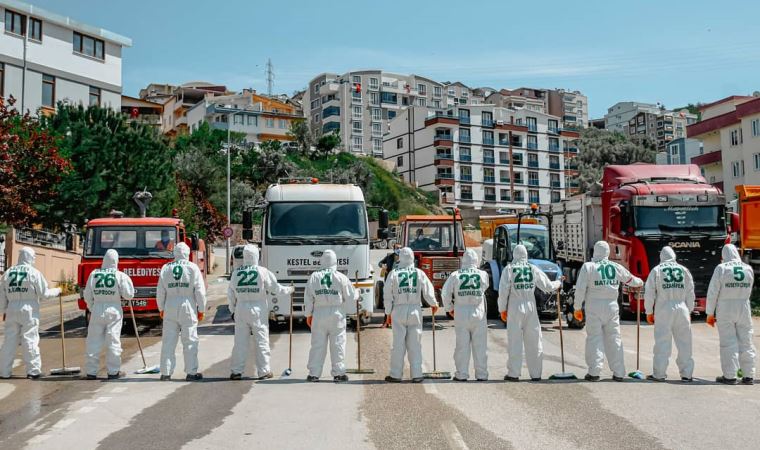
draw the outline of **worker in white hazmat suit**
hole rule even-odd
[[[384,286],[385,313],[392,327],[393,339],[390,361],[390,374],[384,379],[389,382],[400,382],[403,372],[404,356],[408,353],[412,381],[418,383],[423,381],[421,340],[422,332],[422,298],[430,306],[434,315],[438,308],[434,288],[431,282],[423,271],[414,267],[414,253],[410,248],[406,247],[400,250],[398,266],[389,275]]]
[[[257,371],[256,379],[267,379],[273,377],[270,366],[269,324],[270,298],[281,295],[288,295],[293,292],[293,288],[279,285],[275,276],[272,272],[259,265],[259,248],[250,244],[243,247],[243,265],[237,268],[232,274],[227,293],[229,308],[235,323],[235,336],[231,359],[231,380],[241,380],[245,367],[252,333],[255,340],[256,365]]]
[[[359,294],[348,277],[337,270],[337,256],[332,250],[326,250],[323,254],[321,260],[322,269],[312,273],[306,286],[304,300],[304,312],[307,317],[307,323],[311,329],[311,346],[309,354],[307,381],[318,382],[321,375],[329,344],[331,361],[331,374],[335,382],[343,382],[348,381],[344,362],[346,343],[346,320],[343,310],[345,302],[355,302]]]
[[[592,261],[585,263],[579,271],[576,286],[574,304],[574,313],[576,320],[582,321],[584,316],[582,308],[586,306],[586,327],[587,335],[585,352],[588,368],[587,381],[599,381],[605,355],[615,381],[623,381],[625,376],[624,353],[620,330],[618,298],[621,283],[632,288],[640,288],[643,284],[642,280],[634,276],[622,266],[609,260],[610,248],[606,241],[598,241],[594,246]]]
[[[708,325],[714,326],[717,320],[720,344],[720,357],[723,375],[715,380],[720,383],[737,384],[737,368],[742,370],[742,384],[754,384],[756,350],[753,341],[753,327],[750,302],[749,298],[753,287],[754,275],[752,267],[742,262],[735,246],[727,243],[722,250],[722,263],[717,266],[713,274],[708,288],[706,309]]]
[[[123,316],[121,303],[122,299],[129,301],[134,297],[135,292],[132,280],[129,276],[118,270],[119,255],[115,249],[109,249],[104,256],[101,268],[92,271],[87,281],[83,296],[90,314],[86,344],[86,378],[92,380],[96,379],[99,363],[100,353],[105,343],[106,349],[106,366],[108,379],[116,379],[125,375],[120,371],[122,350],[120,338]]]
[[[181,242],[174,247],[174,261],[163,266],[158,282],[157,291],[157,303],[163,323],[162,344],[160,362],[161,380],[169,380],[176,367],[175,351],[178,339],[181,335],[186,376],[186,381],[197,381],[203,379],[202,374],[198,372],[198,343],[197,326],[204,318],[206,307],[206,294],[205,283],[200,268],[189,260],[190,249],[185,243]]]
[[[682,381],[691,382],[695,363],[692,357],[692,336],[690,326],[690,315],[694,309],[695,299],[693,277],[687,268],[676,262],[676,255],[670,246],[664,246],[660,254],[660,264],[650,271],[645,287],[645,307],[648,323],[654,324],[654,330],[653,373],[646,378],[653,381],[665,381],[673,340],[679,353],[676,360]]]
[[[507,322],[508,350],[507,375],[503,378],[507,381],[518,381],[521,372],[523,351],[524,347],[529,376],[535,382],[541,379],[543,356],[541,328],[536,307],[535,292],[536,288],[548,293],[558,290],[561,286],[561,280],[551,281],[546,274],[534,265],[528,262],[526,246],[518,245],[513,249],[513,261],[506,266],[502,272],[499,287],[498,306],[502,319]]]
[[[0,312],[5,323],[4,340],[0,352],[0,378],[10,378],[16,349],[21,338],[22,356],[26,366],[27,378],[38,379],[41,375],[41,360],[39,348],[39,306],[41,299],[56,297],[62,292],[59,288],[50,289],[46,280],[42,273],[34,268],[35,254],[34,250],[28,247],[23,247],[19,252],[19,259],[18,264],[9,268],[0,279]]]
[[[470,354],[472,354],[475,370],[475,376],[478,381],[484,381],[488,380],[487,361],[487,320],[486,315],[485,292],[489,285],[489,278],[486,272],[478,269],[479,263],[479,256],[475,250],[468,249],[463,256],[460,269],[451,274],[442,288],[442,300],[445,311],[454,317],[456,340],[454,355],[456,370],[454,381],[467,381],[469,374]]]

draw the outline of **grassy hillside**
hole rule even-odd
[[[317,177],[323,182],[348,183],[354,183],[362,187],[368,205],[375,206],[381,206],[389,210],[392,220],[403,214],[437,214],[442,212],[437,205],[437,195],[420,190],[402,181],[399,176],[384,169],[377,161],[370,157],[361,157],[346,153],[341,153],[323,158],[313,160],[292,154],[288,155],[288,159],[297,167],[297,176],[306,177]]]

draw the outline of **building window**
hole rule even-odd
[[[280,129],[284,129],[288,128],[287,124],[287,120],[283,119],[280,119],[279,122],[279,127]]]
[[[417,90],[420,96],[421,95],[426,95],[426,85],[424,84],[417,84]]]
[[[361,119],[362,117],[362,110],[361,106],[353,106],[352,111],[353,111],[353,115],[352,115],[354,119]]]
[[[76,32],[73,32],[73,48],[74,52],[102,60],[104,60],[104,41]]]
[[[42,40],[42,20],[35,18],[29,18],[30,26],[29,39],[34,41],[41,42]]]
[[[269,128],[274,128],[274,119],[272,118],[266,118],[266,127]]]
[[[399,137],[398,139],[397,137],[396,143],[397,149],[402,149],[403,147],[403,138]]]
[[[89,105],[92,106],[100,106],[101,104],[101,89],[96,87],[90,87],[89,90]]]
[[[378,136],[382,136],[382,127],[381,123],[372,123],[372,135],[377,137]]]
[[[551,202],[554,203],[559,203],[561,200],[561,195],[559,191],[552,191],[551,194]]]
[[[311,109],[315,109],[319,107],[321,104],[321,100],[318,98],[311,102]]]
[[[434,100],[433,103],[433,107],[437,109],[439,109],[441,108],[441,104],[440,100]]]
[[[539,191],[535,190],[529,190],[529,199],[530,203],[540,203]]]
[[[362,150],[363,143],[362,138],[361,136],[354,136],[352,139],[352,150],[357,152],[361,152]]]
[[[760,171],[760,153],[755,153],[753,156],[754,166],[754,170],[756,171]]]
[[[753,119],[751,123],[752,123],[752,137],[756,137],[760,136],[760,119]]]
[[[373,77],[369,79],[369,88],[372,89],[378,89],[379,87],[379,82],[378,78],[375,78]]]
[[[361,77],[356,75],[355,75],[353,76],[352,77],[352,82],[355,83],[361,83]]]
[[[352,124],[352,128],[353,132],[356,132],[361,133],[362,129],[362,122],[360,121],[353,121]]]
[[[736,146],[740,144],[741,142],[741,136],[740,131],[739,129],[735,129],[730,131],[730,145],[732,146]]]
[[[732,175],[734,178],[738,178],[744,175],[744,172],[743,161],[734,161],[732,164]]]
[[[397,166],[399,167],[403,167],[404,163],[403,161],[404,161],[403,155],[397,157]]]
[[[670,164],[680,164],[680,160],[679,147],[676,145],[672,145],[669,147],[670,151]]]
[[[54,107],[55,101],[55,77],[48,75],[42,74],[42,105],[49,107]]]
[[[433,94],[434,96],[439,97],[442,95],[442,88],[439,86],[434,86],[434,90]]]
[[[26,16],[6,9],[5,16],[5,32],[11,33],[22,36],[26,34]]]
[[[248,125],[257,126],[258,126],[258,118],[257,116],[249,115],[247,118]],[[319,119],[319,114],[315,115],[315,121],[318,121]]]
[[[382,140],[378,139],[372,139],[372,148],[374,153],[382,153]]]
[[[382,103],[393,104],[398,104],[397,98],[397,94],[396,93],[388,92],[382,92],[381,95],[381,101]]]
[[[388,120],[391,120],[395,118],[397,114],[395,111],[388,111]]]
[[[373,108],[371,112],[371,120],[374,121],[381,121],[382,115],[382,110],[378,108]]]
[[[426,106],[426,99],[424,98],[418,98],[417,101],[417,105],[422,107]]]
[[[233,124],[238,124],[243,125],[244,123],[244,118],[243,116],[238,114],[234,114],[233,117]]]
[[[455,88],[451,87],[449,88],[448,89],[448,95],[451,96],[456,96],[456,92]]]
[[[0,96],[4,96],[4,85],[5,71],[5,67],[4,63],[0,63]]]
[[[352,89],[352,101],[355,102],[361,102],[362,96],[362,95],[361,91],[358,91],[354,89],[353,91]]]
[[[379,96],[377,92],[370,92],[370,104],[375,106],[380,104],[379,100]]]
[[[510,191],[507,189],[500,189],[500,200],[503,201],[509,201],[511,200]]]

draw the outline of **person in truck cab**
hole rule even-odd
[[[106,354],[105,359],[108,379],[117,379],[123,377],[124,373],[120,371],[122,349],[120,339],[123,316],[121,303],[122,299],[129,301],[134,297],[135,292],[132,280],[129,276],[118,270],[119,255],[115,249],[109,249],[104,256],[101,268],[93,271],[89,277],[83,295],[84,299],[91,314],[86,342],[86,378],[94,381],[97,377],[101,350],[106,343]]]
[[[621,337],[618,298],[621,283],[633,288],[639,288],[643,286],[642,280],[634,276],[624,267],[608,259],[610,252],[609,243],[599,240],[594,246],[592,261],[585,263],[578,272],[574,303],[574,314],[577,321],[582,321],[584,316],[582,309],[585,305],[587,315],[586,326],[587,334],[585,356],[588,367],[588,374],[584,377],[588,381],[599,381],[605,355],[613,375],[613,381],[623,382],[625,376],[624,353]]]
[[[415,234],[415,239],[409,243],[409,247],[414,250],[428,250],[435,247],[437,247],[440,245],[435,240],[431,239],[424,235],[424,230],[420,227]]]
[[[156,300],[160,315],[163,321],[161,357],[160,358],[161,380],[169,380],[176,367],[175,353],[177,341],[181,333],[186,376],[186,381],[197,381],[203,379],[202,374],[198,372],[198,342],[197,327],[199,322],[203,320],[206,308],[206,291],[201,269],[194,263],[189,261],[190,249],[186,244],[181,242],[174,247],[175,260],[163,266],[158,280]]]
[[[754,273],[752,267],[742,262],[736,247],[732,244],[726,244],[722,251],[722,263],[715,268],[708,288],[706,309],[708,325],[714,327],[717,321],[720,345],[720,357],[723,375],[716,378],[716,382],[727,384],[737,384],[737,368],[742,370],[742,384],[754,385],[756,351],[753,341],[753,325],[750,300],[754,279]]]
[[[290,295],[295,289],[291,286],[281,286],[272,272],[259,265],[259,249],[254,245],[248,244],[243,247],[243,262],[241,266],[235,269],[231,277],[227,293],[229,307],[235,326],[234,344],[231,359],[231,380],[241,380],[249,353],[249,347],[252,334],[255,340],[255,353],[257,374],[255,379],[261,380],[273,377],[270,367],[269,321],[270,301],[271,296]]]
[[[58,296],[61,292],[60,288],[50,289],[44,275],[34,267],[35,253],[33,249],[28,247],[24,247],[20,250],[18,264],[9,268],[0,279],[0,312],[5,323],[5,338],[0,353],[0,378],[6,379],[11,377],[12,366],[20,337],[22,341],[22,356],[26,365],[27,378],[38,379],[41,375],[41,360],[39,346],[39,306],[41,300]]]
[[[170,238],[170,234],[168,230],[161,230],[161,240],[157,241],[154,247],[155,250],[164,251],[173,251],[174,247],[174,240]]]

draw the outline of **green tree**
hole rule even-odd
[[[320,135],[317,139],[315,145],[315,150],[312,154],[314,158],[326,157],[335,151],[339,151],[342,147],[341,137],[339,133],[334,131],[329,133]]]
[[[649,139],[629,139],[621,133],[593,128],[582,130],[578,141],[579,153],[577,157],[579,176],[579,186],[581,192],[585,192],[595,183],[601,179],[604,166],[609,165],[625,165],[637,162],[655,163],[657,150]]]
[[[299,119],[291,122],[290,128],[287,135],[290,136],[296,144],[298,153],[305,156],[311,153],[311,150],[315,143],[315,137],[314,133],[305,119]]]
[[[70,163],[60,154],[58,141],[46,130],[42,128],[38,120],[28,114],[22,115],[15,109],[9,109],[4,99],[0,97],[0,199],[0,223],[7,223],[15,225],[28,225],[32,222],[38,220],[38,210],[39,204],[53,201],[56,196],[56,187],[62,176],[66,176],[71,167]],[[11,106],[16,102],[12,97],[6,101]]]
[[[128,123],[126,116],[109,108],[76,106],[59,103],[56,114],[42,120],[43,126],[48,133],[60,136],[61,153],[71,161],[72,170],[63,175],[56,188],[59,195],[39,207],[44,223],[53,226],[66,220],[81,226],[87,219],[105,216],[112,209],[120,210],[128,214],[135,214],[137,209],[132,199],[134,192],[147,188],[154,195],[149,210],[150,215],[167,215],[175,205],[177,193],[174,180],[173,151],[164,137],[154,127],[139,123]]]

